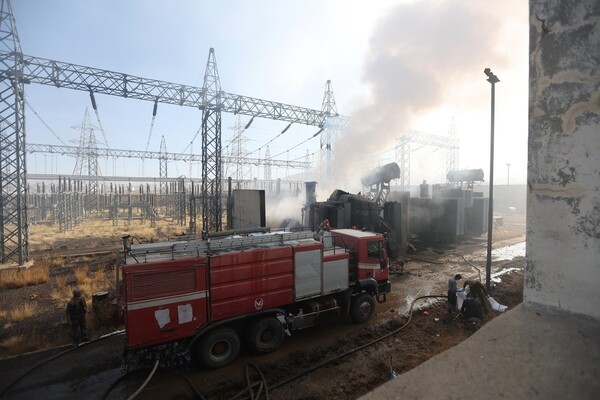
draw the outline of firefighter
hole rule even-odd
[[[457,308],[457,298],[456,293],[458,289],[457,285],[457,281],[462,279],[462,276],[459,274],[455,274],[454,278],[450,278],[448,282],[448,291],[447,295],[448,305],[448,314],[452,314]]]
[[[86,325],[86,318],[87,308],[85,300],[78,289],[73,289],[73,296],[68,303],[66,307],[67,324],[71,325],[73,343],[76,345],[79,344],[80,340],[87,341],[88,337]]]
[[[329,220],[328,219],[324,219],[321,223],[319,227],[319,231],[324,231],[328,232],[331,231],[331,226],[330,228]]]
[[[469,322],[473,323],[477,328],[479,323],[483,320],[482,308],[480,304],[469,293],[466,298],[463,302],[460,312],[461,319],[465,322]]]

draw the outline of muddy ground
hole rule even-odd
[[[391,372],[402,373],[466,339],[476,331],[475,327],[447,317],[445,300],[428,299],[416,302],[411,323],[401,330],[394,332],[406,323],[411,302],[420,295],[445,295],[448,277],[460,272],[465,278],[478,279],[479,273],[473,266],[479,267],[484,276],[485,254],[485,239],[476,238],[456,245],[425,249],[401,259],[405,264],[396,263],[392,269],[392,292],[385,303],[377,304],[376,315],[365,325],[355,325],[345,319],[307,329],[288,338],[276,353],[258,357],[242,352],[236,361],[228,367],[214,371],[200,370],[192,364],[169,370],[159,369],[138,398],[159,399],[181,399],[196,398],[192,385],[207,399],[230,399],[246,387],[245,368],[251,364],[257,366],[264,375],[270,399],[354,399],[388,380]],[[109,392],[105,393],[122,374],[120,368],[123,337],[116,335],[80,347],[35,369],[3,394],[6,399],[58,399],[75,398],[98,399],[104,398],[125,399],[139,387],[150,370],[142,370],[130,375]],[[521,232],[503,231],[496,234],[495,249],[509,249],[498,254],[493,263],[494,271],[509,270],[510,272],[500,276],[492,294],[497,301],[512,308],[522,301],[524,258],[518,255],[524,239]],[[72,347],[60,347],[41,352],[0,360],[0,392],[28,369]],[[43,323],[50,329],[61,329],[61,322],[48,317]],[[387,335],[385,339],[342,357],[345,353]],[[251,382],[259,382],[257,373],[250,369]],[[25,287],[22,295],[11,293],[15,298],[27,298]],[[500,314],[492,311],[483,323]],[[307,372],[323,363],[321,368]]]

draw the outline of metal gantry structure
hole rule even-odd
[[[161,150],[157,152],[155,151],[131,150],[110,148],[94,148],[92,152],[100,158],[122,158],[151,159],[165,161],[201,162],[201,155],[188,153],[175,153],[167,152],[165,143],[163,147],[162,138],[161,139]],[[77,146],[59,145],[27,143],[25,147],[27,153],[36,154],[54,154],[78,157],[81,153],[81,148]],[[243,161],[247,164],[262,166],[288,167],[298,169],[311,167],[308,161],[270,159],[245,157]],[[237,160],[235,157],[223,155],[222,162],[234,164]],[[161,165],[165,172],[160,172],[160,177],[168,179],[166,168]]]
[[[8,0],[1,0],[0,21],[0,130],[1,134],[0,157],[0,263],[15,262],[22,266],[28,258],[29,253],[26,196],[26,170],[24,99],[24,81],[21,75],[25,67],[19,40],[12,11],[12,6]]]
[[[398,138],[395,145],[396,159],[400,161],[401,181],[401,189],[404,190],[410,185],[410,173],[411,143],[430,146],[446,149],[446,173],[457,169],[458,163],[458,155],[459,145],[454,126],[452,123],[449,136],[441,136],[410,130],[404,135]]]
[[[327,116],[322,127],[323,130],[320,136],[319,167],[319,176],[325,185],[334,181],[333,170],[334,172],[333,163],[335,159],[334,144],[338,132],[347,128],[350,120],[348,117],[338,114],[337,108],[332,86],[331,81],[327,79],[321,111]]]
[[[141,100],[196,108],[201,110],[202,148],[202,185],[200,195],[202,199],[203,232],[219,231],[221,227],[221,173],[222,169],[221,140],[221,113],[225,112],[307,125],[323,128],[332,114],[331,110],[317,110],[225,92],[221,90],[214,49],[210,48],[202,88],[152,79],[101,69],[22,54],[10,0],[0,0],[0,74],[1,78],[0,95],[0,124],[2,128],[2,144],[0,148],[0,186],[2,195],[0,197],[1,261],[23,264],[28,257],[28,242],[26,193],[24,84],[38,84],[89,92],[93,101],[96,93]]]
[[[223,163],[227,166],[231,166],[233,170],[227,176],[231,176],[235,182],[239,182],[251,179],[252,173],[251,166],[246,157],[247,153],[246,144],[247,139],[244,133],[249,126],[251,122],[249,122],[245,125],[242,123],[241,116],[237,115],[233,129],[234,134],[232,139],[228,146],[230,150],[229,154],[231,161],[226,160],[224,154]],[[229,172],[225,168],[226,173]]]

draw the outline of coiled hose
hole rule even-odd
[[[54,360],[72,352],[83,347],[85,347],[103,340],[110,337],[124,334],[125,330],[119,330],[106,335],[100,337],[91,341],[84,342],[75,347],[73,347],[67,350],[57,354],[37,364],[22,374],[14,380],[6,387],[0,392],[0,397],[4,396],[11,388],[23,378],[38,368]]]

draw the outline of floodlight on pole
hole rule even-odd
[[[484,68],[484,74],[488,77],[487,81],[491,83],[491,129],[490,150],[489,195],[488,222],[487,254],[486,261],[486,284],[485,288],[488,293],[491,289],[491,257],[492,243],[493,221],[493,205],[494,165],[494,130],[495,108],[495,84],[500,82],[499,78],[493,73],[490,68]]]

